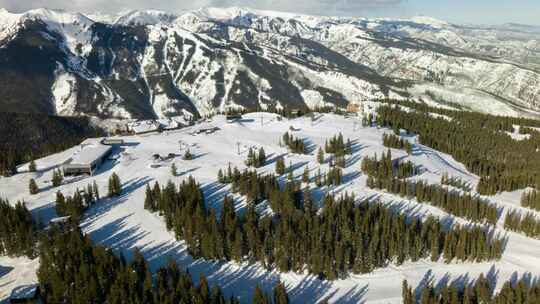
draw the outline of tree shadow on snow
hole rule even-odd
[[[306,137],[302,139],[304,143],[305,147],[305,150],[306,154],[311,155],[317,150],[317,146],[311,139]]]
[[[451,273],[447,272],[443,277],[436,281],[431,269],[424,276],[420,282],[415,289],[415,294],[418,302],[420,300],[421,294],[421,290],[429,285],[433,286],[436,292],[440,292],[444,287],[449,286],[453,286],[462,291],[465,287],[471,287],[476,281],[478,277],[471,277],[468,273],[457,276],[452,279]],[[483,275],[487,280],[490,286],[490,290],[494,290],[497,284],[498,279],[499,275],[499,270],[496,269],[494,265],[493,265],[488,272]],[[513,277],[518,278],[517,274],[518,273],[514,272]],[[523,278],[527,278],[527,274],[524,274]]]
[[[8,266],[4,266],[0,265],[0,277],[2,277],[6,275],[11,272],[14,268],[15,267]]]
[[[221,205],[223,201],[226,196],[232,196],[228,186],[217,182],[211,182],[201,186],[202,192],[203,190],[206,206],[209,208],[215,209],[217,215],[219,215],[221,210]]]
[[[265,166],[267,166],[273,164],[280,158],[284,158],[287,154],[288,153],[284,153],[282,154],[276,155],[273,153],[267,157],[267,162],[266,160]]]
[[[34,219],[34,220],[38,221],[40,225],[45,226],[49,223],[51,219],[58,217],[57,213],[56,212],[56,203],[54,202],[50,202],[45,205],[32,209],[31,212]]]
[[[145,186],[153,180],[152,178],[148,177],[141,177],[132,179],[122,184],[122,192],[120,196],[111,198],[105,197],[102,198],[95,203],[85,212],[85,216],[81,222],[81,228],[85,228],[97,219],[101,218],[101,217],[106,215],[109,211],[118,205],[122,203],[127,201],[129,194],[140,188]]]

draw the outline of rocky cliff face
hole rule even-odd
[[[538,55],[537,31],[529,30],[479,28],[469,29],[426,18],[407,20],[376,20],[302,16],[234,8],[230,9],[203,9],[179,15],[156,11],[134,12],[114,17],[85,15],[49,10],[36,10],[17,15],[0,10],[0,111],[51,113],[59,115],[87,115],[102,118],[151,118],[182,115],[189,112],[201,115],[231,107],[262,109],[278,107],[303,109],[331,105],[341,107],[371,99],[417,97],[429,102],[449,104],[456,103],[472,109],[501,114],[522,115],[531,110],[540,110],[540,76],[535,61]],[[500,34],[501,38],[485,41],[481,31]],[[531,50],[528,56],[522,55],[525,45]]]

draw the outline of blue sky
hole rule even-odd
[[[540,25],[540,0],[444,0],[440,1],[434,0],[411,0],[404,1],[400,4],[388,9],[393,13],[409,15],[426,15],[458,23],[471,23],[500,24],[510,22]],[[385,12],[379,9],[376,13],[380,14]]]
[[[407,17],[419,15],[426,15],[456,23],[495,24],[499,24],[511,22],[518,23],[540,25],[540,0],[398,0],[192,0],[188,1],[180,0],[0,0],[0,7],[13,11],[22,11],[34,8],[44,7],[51,8],[61,8],[73,11],[91,12],[95,11],[110,12],[132,9],[159,9],[171,11],[178,11],[206,6],[215,6],[220,7],[237,6],[327,15],[340,15],[376,17]]]

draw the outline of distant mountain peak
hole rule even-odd
[[[118,16],[114,23],[124,25],[153,25],[161,23],[168,24],[172,23],[178,16],[177,14],[159,10],[132,10]]]
[[[419,16],[415,16],[410,19],[412,21],[416,23],[428,25],[430,25],[437,28],[444,27],[448,26],[450,24],[447,22],[442,20],[427,16],[423,16],[421,15]]]

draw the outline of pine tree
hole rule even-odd
[[[309,167],[306,165],[304,169],[304,171],[302,175],[302,182],[307,183],[309,183],[310,179],[309,172]]]
[[[201,272],[199,280],[198,292],[202,301],[202,303],[209,303],[210,301],[211,295],[209,285],[207,280],[205,276]]]
[[[94,197],[92,184],[88,184],[84,194],[85,200],[86,205],[88,206],[92,205],[95,201],[95,197]]]
[[[288,174],[287,179],[290,181],[294,181],[294,173],[293,175],[294,169],[293,171],[292,166],[289,166]]]
[[[352,143],[350,139],[347,139],[347,141],[345,149],[345,153],[351,155],[353,150],[352,149]]]
[[[218,182],[221,183],[226,183],[226,179],[222,170],[223,169],[219,169],[218,172]]]
[[[153,191],[151,189],[149,184],[146,185],[145,194],[144,209],[149,210],[152,212],[156,211],[155,210],[155,199]]]
[[[61,185],[63,179],[62,174],[60,171],[61,170],[53,170],[52,183],[53,187],[57,187]]]
[[[256,166],[256,157],[254,152],[252,148],[250,147],[248,151],[247,160],[245,162],[246,165],[249,166]]]
[[[33,158],[29,164],[29,171],[32,172],[36,172],[37,170],[35,160],[34,162]]]
[[[258,284],[257,284],[254,291],[252,302],[252,304],[270,304],[267,296],[262,290]]]
[[[39,193],[39,188],[35,180],[32,177],[29,182],[29,193],[33,195]]]
[[[274,299],[273,303],[276,304],[289,304],[289,300],[286,289],[282,283],[278,283],[274,288],[273,293],[273,299]]]
[[[183,157],[184,160],[191,160],[193,159],[193,155],[191,153],[189,149],[186,149],[186,150]]]
[[[315,183],[317,187],[321,187],[322,185],[322,176],[320,168],[319,168],[317,173],[315,177]]]
[[[119,196],[121,194],[122,190],[122,188],[119,176],[115,173],[113,173],[110,177],[108,183],[108,196],[111,197]]]
[[[101,200],[100,199],[99,189],[97,184],[95,180],[93,182],[93,188],[92,186],[94,196],[97,201]]]
[[[324,152],[320,146],[317,153],[317,162],[320,164],[324,164],[325,159]]]
[[[266,161],[266,155],[263,147],[262,146],[259,150],[257,160],[257,167],[261,167],[265,165]]]
[[[57,191],[56,196],[55,202],[56,204],[56,209],[65,210],[66,208],[66,203],[64,195],[59,191]]]
[[[171,173],[173,177],[177,176],[177,168],[175,163],[173,162],[171,165]]]
[[[285,164],[283,157],[279,157],[276,161],[275,170],[277,175],[283,175],[285,172],[286,171]]]
[[[402,303],[405,304],[412,304],[415,302],[413,296],[411,288],[408,285],[408,284],[407,280],[403,280],[402,285],[402,296],[403,300]]]

